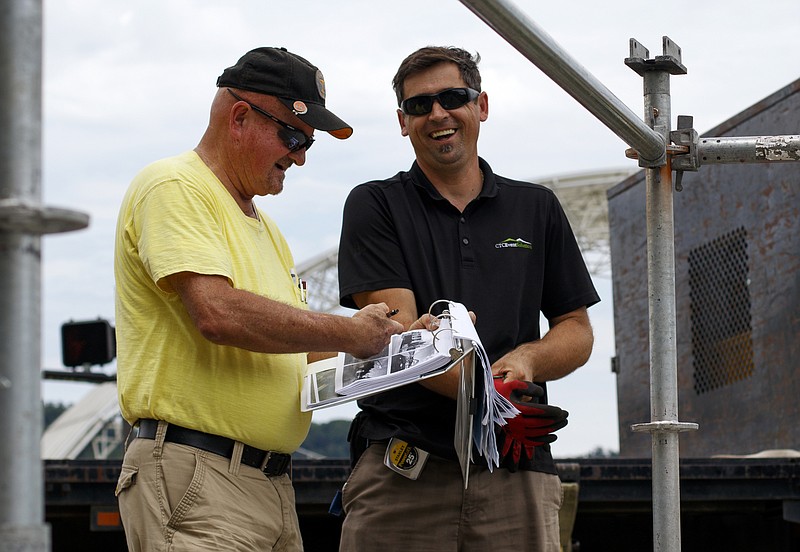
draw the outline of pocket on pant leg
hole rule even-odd
[[[121,472],[115,490],[115,496],[119,497],[121,492],[131,487],[135,484],[138,471],[138,466],[127,465],[123,464],[121,468]]]
[[[162,473],[160,478],[162,507],[169,528],[177,529],[195,503],[202,486],[206,471],[205,466],[206,459],[203,453],[189,447],[167,443],[165,446],[161,466]]]
[[[374,469],[372,466],[374,462],[378,462],[382,465],[381,458],[385,449],[377,445],[372,445],[363,452],[352,469],[342,489],[342,505],[345,515],[349,510],[354,498],[359,493],[359,481],[364,480],[358,475],[362,472],[367,471],[371,473]],[[363,477],[369,480],[369,474]]]

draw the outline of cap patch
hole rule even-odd
[[[325,99],[326,95],[326,91],[324,77],[321,71],[317,69],[316,76],[316,80],[318,91],[323,100]]]
[[[295,115],[303,115],[307,113],[308,109],[305,103],[299,100],[293,102],[292,109]]]

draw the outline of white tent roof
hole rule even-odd
[[[82,399],[73,405],[59,416],[44,432],[41,441],[42,459],[75,459],[83,451],[107,423],[119,415],[119,411],[116,382],[106,382],[97,385]]]

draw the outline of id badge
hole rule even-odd
[[[389,442],[387,446],[384,458],[384,464],[390,469],[411,480],[416,480],[423,469],[429,455],[429,453],[404,441],[393,437]]]

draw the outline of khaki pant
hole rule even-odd
[[[236,457],[241,454],[238,444],[232,460],[188,446],[162,442],[166,424],[161,424],[154,439],[134,439],[126,452],[116,492],[128,546],[130,552],[231,551],[284,551],[299,552],[303,549],[295,507],[294,493],[289,476],[267,477],[258,469],[241,464]]]
[[[355,552],[409,550],[416,552],[560,552],[558,512],[563,498],[559,476],[534,472],[511,473],[504,469],[495,469],[492,474],[486,467],[471,466],[468,489],[464,490],[459,464],[430,456],[418,480],[410,480],[389,470],[383,463],[385,445],[374,444],[361,456],[343,490],[344,520],[340,545],[340,552]]]

